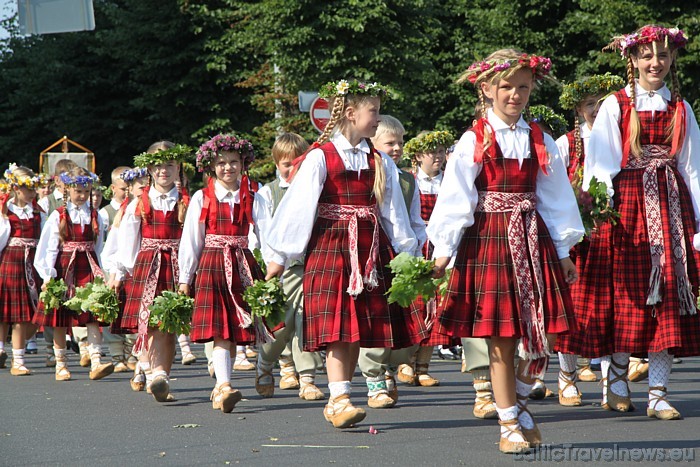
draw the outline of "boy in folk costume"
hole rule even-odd
[[[68,298],[73,295],[76,287],[83,286],[97,277],[105,278],[98,260],[102,247],[104,226],[95,209],[90,206],[89,199],[93,183],[97,181],[97,176],[78,166],[60,176],[66,187],[66,204],[56,209],[48,218],[43,228],[37,247],[34,265],[43,280],[43,290],[51,278],[63,278],[68,288]],[[54,310],[46,310],[42,302],[33,320],[36,325],[55,328],[53,339],[56,362],[56,381],[66,381],[72,379],[67,367],[65,342],[67,328],[73,325],[86,328],[88,347],[91,365],[89,377],[94,380],[103,378],[113,372],[114,368],[111,363],[102,364],[100,360],[102,336],[100,330],[101,325],[91,313],[82,313],[76,318],[68,308],[61,306]]]
[[[395,251],[415,253],[417,246],[391,158],[373,149],[369,140],[377,131],[381,101],[388,93],[380,84],[342,80],[326,84],[319,94],[330,101],[331,117],[324,131],[299,167],[293,182],[274,216],[275,228],[266,240],[274,258],[268,265],[268,277],[281,275],[287,263],[305,255],[304,284],[304,345],[307,352],[326,348],[330,398],[324,410],[324,418],[336,428],[346,428],[365,419],[366,412],[350,403],[351,381],[357,362],[360,347],[406,347],[422,341],[428,335],[417,310],[407,311],[394,304],[389,306],[385,295],[393,278],[388,265]]]
[[[574,129],[559,137],[556,141],[562,159],[567,167],[569,178],[572,183],[580,183],[583,176],[584,163],[588,148],[592,128],[601,103],[610,94],[625,84],[622,78],[607,73],[603,75],[592,75],[564,85],[560,99],[562,109],[574,111],[575,116]],[[580,369],[577,375],[577,355],[559,352],[560,373],[558,379],[559,391],[559,404],[567,406],[582,406],[582,395],[576,384],[577,377],[583,381],[596,381],[597,377],[590,368],[590,358],[578,358],[578,365]],[[584,270],[590,241],[586,237],[572,249],[571,257],[580,271]],[[557,347],[567,348],[570,335],[564,335],[557,341]],[[581,292],[581,281],[572,285],[572,298]]]
[[[462,337],[490,337],[490,364],[493,389],[501,426],[500,451],[508,453],[524,452],[541,443],[541,435],[526,405],[535,377],[542,375],[546,367],[550,343],[556,339],[556,334],[568,331],[573,308],[567,285],[577,279],[576,268],[569,258],[569,250],[584,233],[573,192],[553,139],[542,132],[536,124],[527,125],[521,115],[537,80],[546,77],[552,64],[549,59],[505,48],[470,66],[461,79],[477,85],[481,102],[488,97],[493,105],[471,130],[462,136],[446,168],[444,181],[427,229],[428,235],[435,248],[435,276],[441,276],[453,255],[455,260],[445,296],[438,310],[437,333]],[[519,340],[521,359],[516,373],[513,360]]]
[[[410,361],[418,347],[414,345],[402,349],[382,348],[361,348],[358,360],[358,364],[368,387],[368,406],[372,408],[390,408],[395,406],[399,396],[395,377],[410,379],[410,385],[415,383],[413,368],[402,364]],[[424,222],[420,215],[420,198],[414,175],[409,172],[398,167],[402,161],[405,129],[399,120],[389,115],[381,115],[379,124],[375,135],[371,139],[372,143],[376,149],[389,155],[396,165],[396,169],[402,194],[409,216],[412,229],[418,240],[419,249],[427,240]],[[398,372],[401,367],[406,367],[411,374]]]
[[[12,326],[12,362],[10,372],[12,376],[22,376],[31,374],[24,361],[25,349],[25,337],[33,328],[32,319],[38,305],[40,279],[33,265],[37,243],[41,230],[43,212],[36,202],[36,189],[48,182],[45,178],[37,175],[28,168],[11,164],[4,174],[4,180],[0,182],[0,275],[2,282],[0,289],[0,368],[5,368],[8,355],[4,348],[9,326]]]
[[[630,353],[649,353],[649,388],[647,416],[665,420],[679,419],[682,415],[666,400],[673,356],[700,355],[700,318],[697,313],[695,292],[700,284],[698,226],[700,199],[698,172],[700,168],[700,133],[692,108],[681,98],[676,71],[677,50],[686,46],[687,38],[679,29],[647,25],[629,35],[616,37],[607,48],[620,50],[627,63],[627,86],[604,100],[593,125],[584,167],[583,188],[587,189],[592,177],[607,184],[611,202],[620,215],[616,225],[604,224],[593,232],[580,286],[582,293],[575,297],[580,332],[571,337],[568,348],[559,350],[591,357],[613,354],[600,362],[604,378],[603,406],[609,410],[626,411],[633,409],[626,378]],[[672,90],[668,89],[663,81],[671,73]]]
[[[296,385],[299,389],[299,397],[306,400],[321,400],[326,397],[315,384],[315,370],[324,364],[319,352],[303,352],[303,261],[299,260],[290,265],[285,271],[282,277],[283,290],[287,299],[287,309],[284,328],[275,332],[275,342],[260,345],[257,362],[256,391],[264,397],[271,397],[274,393],[274,380],[272,373],[274,363],[283,353],[286,347],[291,347],[291,358],[285,362],[280,358],[281,389],[285,389],[283,382],[290,386],[295,382],[290,377],[297,369],[300,375],[300,380]],[[260,235],[263,257],[269,259],[270,253],[265,240],[271,229],[277,228],[271,221],[290,184],[288,179],[293,167],[294,160],[308,150],[308,145],[301,136],[294,133],[283,133],[276,140],[272,148],[272,156],[279,174],[276,180],[267,184],[256,193],[257,224]]]
[[[175,184],[183,178],[182,162],[191,156],[191,148],[166,141],[160,141],[151,145],[146,152],[135,157],[134,164],[138,167],[147,167],[152,181],[151,185],[144,188],[141,194],[128,205],[119,226],[117,262],[122,277],[131,275],[131,285],[128,290],[121,326],[125,332],[139,334],[132,350],[139,358],[146,351],[150,362],[152,382],[148,388],[157,402],[167,402],[175,399],[170,392],[170,372],[175,354],[176,335],[164,332],[149,324],[150,312],[149,308],[160,292],[175,290],[179,281],[178,258],[179,241],[182,234],[182,227],[189,202],[189,196],[183,183]],[[120,278],[115,278],[114,286],[118,291],[122,285]]]

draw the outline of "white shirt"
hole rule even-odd
[[[42,232],[37,247],[34,263],[35,268],[42,279],[46,281],[52,278],[56,277],[55,263],[60,251],[60,245],[59,226],[60,222],[59,213],[57,210],[50,214],[43,227]],[[80,229],[90,228],[91,218],[90,209],[87,203],[79,207],[66,200],[66,208],[71,220],[74,225],[80,225]],[[99,262],[103,244],[105,226],[98,215],[98,233],[94,248]]]
[[[43,212],[48,212],[49,207],[49,203],[48,196],[46,196],[38,201],[39,206],[45,211]],[[60,190],[56,189],[55,188],[52,194],[53,194],[56,200],[60,200],[63,199],[63,194]]]
[[[119,230],[120,234],[118,238],[116,266],[122,273],[116,276],[122,278],[124,273],[133,274],[133,270],[137,256],[140,250],[141,238],[141,216],[136,216],[135,213],[140,197],[131,201],[125,211],[121,221]],[[153,209],[166,213],[175,209],[179,196],[178,190],[175,186],[167,193],[161,193],[152,185],[148,192],[149,200]]]
[[[199,222],[204,198],[203,191],[199,190],[192,196],[183,227],[183,233],[180,243],[178,260],[179,264],[179,283],[190,284],[196,272],[201,254],[204,247],[206,231],[206,226],[204,222]],[[214,185],[216,198],[220,202],[228,202],[231,207],[231,220],[233,224],[233,206],[240,203],[240,190],[229,191],[217,181]],[[259,247],[255,226],[251,225],[248,233],[249,249],[252,250]],[[253,220],[257,225],[257,213],[254,205],[253,214]]]
[[[26,220],[33,219],[34,215],[33,210],[34,208],[32,204],[27,204],[21,208],[15,205],[12,199],[7,201],[7,206],[8,210],[18,216],[19,219]],[[9,241],[11,230],[11,224],[9,219],[0,214],[0,253],[3,251]],[[42,224],[45,220],[45,216],[42,212],[41,217]]]
[[[421,216],[420,191],[416,183],[416,187],[414,188],[410,206],[409,216],[411,229],[412,229],[417,239],[417,246],[413,256],[422,257],[422,246],[427,242],[427,235],[424,222]],[[397,167],[397,180],[399,180],[398,175],[401,169]]]
[[[115,278],[118,280],[122,280],[124,276],[123,272],[119,270],[117,261],[118,255],[118,249],[119,227],[112,226],[109,232],[100,256],[102,266],[108,275],[115,274]]]
[[[614,194],[612,181],[621,170],[622,154],[622,138],[619,125],[621,116],[620,107],[616,97],[612,94],[603,103],[598,113],[592,130],[584,167],[583,189],[587,189],[593,176],[607,184],[611,199]],[[693,111],[688,103],[684,101],[686,109],[686,125],[685,138],[679,151],[675,157],[677,161],[677,168],[689,189],[696,221],[700,221],[700,177],[698,173],[700,166],[700,130]],[[651,93],[645,90],[637,82],[636,89],[636,107],[638,111],[665,111],[671,98],[671,93],[665,85],[657,91]],[[628,96],[630,95],[629,84],[625,89]]]
[[[434,257],[451,257],[455,255],[464,230],[474,224],[474,214],[478,198],[475,181],[482,169],[482,164],[475,163],[473,158],[476,139],[474,132],[468,130],[461,138],[447,164],[443,182],[427,231],[429,238],[435,247]],[[546,224],[560,258],[568,257],[570,248],[577,243],[584,234],[584,230],[574,194],[568,179],[566,169],[559,155],[555,141],[545,133],[544,141],[551,158],[547,176],[539,169],[536,180],[536,209]],[[513,131],[489,109],[487,119],[495,130],[497,142],[505,158],[520,160],[521,167],[523,159],[530,158],[529,127],[522,117]]]
[[[255,195],[254,208],[254,218],[256,218],[256,222],[262,256],[266,263],[271,260],[272,253],[265,240],[272,225],[273,211],[274,201],[272,197],[272,190],[267,186],[262,186]],[[279,184],[280,188],[289,188],[290,183],[280,178]]]
[[[443,173],[441,172],[437,175],[433,177],[428,176],[423,170],[419,167],[416,174],[416,181],[417,187],[420,191],[420,193],[427,194],[438,194],[443,180]]]
[[[569,167],[570,163],[569,142],[566,133],[556,140],[556,144],[559,150],[560,155],[564,163],[565,167]],[[584,155],[588,153],[588,148],[591,132],[591,130],[588,126],[586,122],[585,122],[579,126],[580,134],[583,144],[583,149]]]
[[[323,150],[315,149],[308,153],[273,218],[274,227],[270,232],[266,241],[273,253],[271,260],[283,266],[289,260],[300,259],[305,253],[315,222],[318,201],[327,178],[327,170]],[[413,232],[398,181],[398,174],[390,157],[380,152],[386,175],[386,184],[383,202],[379,205],[380,221],[396,252],[415,253],[417,246],[417,241]],[[370,148],[364,139],[354,148],[341,132],[335,132],[331,139],[347,170],[357,172],[359,178],[361,171],[369,169],[368,158]]]
[[[111,222],[110,224],[109,214],[106,209],[107,208],[103,208],[99,210],[98,214],[102,219],[103,223],[107,226],[108,226],[108,231],[111,227]],[[113,198],[109,205],[114,209],[118,211],[120,207],[120,203],[116,202]]]

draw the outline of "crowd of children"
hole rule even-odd
[[[631,356],[649,358],[647,416],[668,421],[682,417],[667,398],[673,356],[700,355],[700,322],[695,297],[700,283],[700,132],[692,109],[680,96],[675,57],[688,40],[681,30],[648,25],[609,44],[628,61],[625,79],[608,74],[588,76],[564,85],[560,106],[575,113],[574,129],[564,135],[550,108],[530,113],[527,105],[540,80],[551,79],[549,58],[504,48],[469,66],[458,81],[475,86],[479,104],[472,126],[456,141],[448,131],[424,131],[404,145],[404,127],[396,118],[379,113],[391,93],[380,84],[347,79],[326,84],[319,92],[329,103],[330,121],[311,147],[298,134],[280,134],[271,150],[279,178],[263,187],[246,173],[255,157],[252,143],[233,134],[219,134],[196,151],[196,168],[205,175],[204,188],[190,196],[184,162],[194,155],[183,146],[160,140],[134,159],[134,167],[116,167],[111,173],[111,201],[102,209],[97,176],[68,160],[56,161],[52,182],[29,169],[11,164],[5,173],[0,200],[0,368],[6,368],[5,338],[11,329],[11,376],[31,375],[25,361],[25,341],[40,327],[49,346],[46,365],[55,367],[55,380],[68,382],[67,332],[74,337],[91,380],[102,379],[113,372],[132,371],[131,389],[150,392],[158,403],[175,400],[170,378],[178,342],[186,365],[196,361],[188,342],[206,343],[211,376],[216,379],[211,395],[212,407],[228,414],[243,397],[231,384],[231,367],[255,370],[255,389],[262,398],[275,395],[274,365],[280,361],[282,389],[298,389],[301,400],[325,400],[315,374],[326,365],[329,395],[322,414],[337,429],[361,423],[367,412],[351,401],[351,383],[358,363],[367,386],[369,408],[392,408],[399,399],[397,381],[428,387],[440,384],[427,370],[436,345],[443,352],[463,343],[463,370],[473,373],[476,418],[499,418],[501,452],[522,453],[540,445],[543,438],[526,401],[547,394],[541,381],[553,352],[559,354],[558,397],[563,406],[582,405],[576,379],[595,380],[589,359],[601,358],[603,408],[623,412],[634,409],[627,384],[629,371],[638,379],[640,362],[630,367]],[[448,275],[444,295],[415,300],[407,309],[386,299],[394,275],[388,264],[399,252],[434,260],[433,278]],[[47,307],[38,297],[60,277],[70,298],[77,288],[101,277],[118,295],[121,309],[110,327],[87,312],[76,316],[67,306]],[[283,325],[273,329],[252,312],[242,295],[255,281],[280,277],[287,300]],[[151,304],[165,290],[194,298],[190,335],[165,331],[151,320]],[[616,217],[585,229],[579,210],[581,192],[602,181]],[[248,363],[245,345],[258,347],[255,365]],[[109,345],[112,362],[102,363],[102,339]],[[252,252],[261,249],[263,265]]]

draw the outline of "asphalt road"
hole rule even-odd
[[[14,466],[35,465],[263,465],[510,465],[531,461],[580,465],[625,461],[637,465],[696,463],[700,456],[700,405],[699,383],[700,358],[688,358],[672,370],[670,399],[685,419],[665,422],[645,417],[646,383],[630,383],[638,411],[619,415],[600,409],[599,383],[580,383],[586,405],[579,408],[560,407],[554,398],[530,403],[547,446],[537,454],[523,459],[498,453],[498,428],[496,421],[476,420],[471,414],[471,377],[460,373],[458,362],[434,360],[430,372],[443,383],[434,389],[401,385],[399,406],[388,410],[368,409],[367,419],[354,429],[336,430],[322,418],[323,401],[310,402],[299,399],[296,391],[277,391],[273,399],[261,399],[254,390],[254,372],[235,372],[232,385],[242,391],[244,399],[230,415],[212,410],[209,395],[214,383],[207,374],[202,345],[192,347],[200,360],[193,366],[174,365],[171,388],[178,401],[160,405],[149,394],[131,392],[128,382],[130,373],[115,374],[100,381],[89,381],[87,369],[78,367],[76,354],[71,355],[72,382],[54,382],[53,370],[45,367],[42,354],[28,356],[28,366],[36,372],[30,377],[11,377],[8,369],[0,370],[0,465]],[[356,376],[352,399],[366,408],[366,391],[362,378]],[[546,378],[554,390],[557,366],[553,363]],[[327,393],[325,374],[318,376],[318,384]],[[378,430],[378,434],[369,434],[370,425]]]

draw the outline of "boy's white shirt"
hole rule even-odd
[[[199,260],[204,246],[206,231],[205,223],[199,222],[204,198],[203,191],[199,190],[191,198],[184,224],[182,236],[178,253],[179,273],[179,283],[184,284],[191,284],[197,269]],[[220,202],[228,202],[231,207],[231,221],[233,222],[233,211],[234,205],[240,203],[240,190],[229,191],[216,181],[214,185],[216,198]],[[254,201],[253,214],[253,221],[256,225],[251,225],[248,234],[249,249],[252,250],[259,247],[259,242],[257,237],[257,218],[259,209]]]
[[[473,158],[476,141],[475,133],[467,130],[461,138],[447,164],[441,189],[429,224],[427,228],[428,237],[435,246],[434,257],[451,257],[455,255],[464,230],[474,224],[474,214],[478,199],[478,192],[474,183],[482,169],[482,164],[475,163]],[[547,150],[551,157],[547,176],[539,169],[536,181],[536,209],[546,224],[560,258],[568,257],[570,248],[577,243],[584,234],[584,230],[575,197],[567,176],[567,172],[554,141],[549,135],[545,134],[544,139]],[[529,126],[521,116],[514,131],[489,109],[487,115],[488,120],[494,129],[496,139],[504,158],[518,160],[521,166],[524,159],[531,157],[530,150]]]
[[[304,254],[314,226],[318,203],[327,175],[324,153],[321,149],[315,149],[308,153],[273,218],[274,229],[270,229],[266,242],[272,252],[271,261],[283,265],[292,260],[300,259]],[[398,172],[394,170],[395,164],[388,155],[380,152],[387,179],[384,200],[379,206],[379,220],[396,253],[405,252],[414,254],[417,247],[417,240],[413,231],[398,180]],[[367,155],[371,152],[369,146],[364,138],[355,148],[339,131],[332,135],[331,139],[347,171],[357,171],[359,177],[362,170],[369,168]]]
[[[556,140],[556,144],[565,167],[569,167],[570,163],[569,143],[568,138],[565,133]],[[590,138],[591,130],[585,122],[579,125],[580,135],[583,142],[583,148],[584,154],[588,154],[588,146]]]
[[[102,218],[103,222],[108,226],[108,230],[111,226],[109,219],[109,215],[105,206],[98,211],[98,215]],[[120,209],[121,204],[112,199],[109,204],[110,206],[116,210]]]
[[[271,189],[267,186],[262,186],[255,195],[254,212],[257,227],[261,252],[264,260],[267,264],[271,260],[272,256],[272,252],[267,244],[266,240],[269,230],[274,227],[272,223],[273,213],[273,201]],[[290,186],[289,182],[278,177],[280,188],[287,188]]]
[[[440,189],[443,179],[443,173],[441,170],[436,176],[432,177],[428,176],[422,169],[423,168],[418,167],[416,174],[416,184],[421,193],[426,194],[439,194]]]
[[[40,207],[45,211],[43,212],[48,212],[49,204],[48,196],[45,196],[45,197],[39,200],[38,203]],[[60,190],[56,189],[55,188],[52,194],[53,194],[56,200],[60,200],[63,199],[63,194]]]
[[[57,210],[50,214],[43,227],[35,255],[34,266],[41,278],[45,281],[55,277],[57,273],[55,267],[56,260],[60,251],[60,234],[59,236],[60,215]],[[67,200],[65,206],[72,223],[77,226],[78,224],[82,229],[90,228],[91,220],[90,209],[87,203],[79,207]],[[99,264],[103,245],[105,226],[100,217],[97,215],[98,233],[94,248]]]

